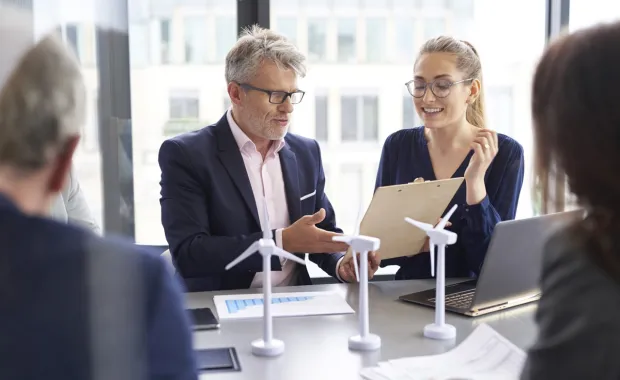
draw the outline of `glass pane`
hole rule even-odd
[[[0,1],[0,30],[3,34],[0,38],[0,87],[4,84],[4,74],[14,69],[15,59],[31,46],[33,41],[37,41],[53,31],[59,31],[64,43],[73,50],[80,63],[86,86],[86,121],[81,130],[81,137],[73,158],[74,178],[79,184],[92,218],[104,234],[103,223],[102,162],[99,140],[99,68],[97,64],[97,56],[96,25],[90,12],[95,8],[95,0],[83,0],[76,9],[68,8],[61,0],[33,1]],[[22,6],[19,10],[19,17],[10,17],[10,12],[17,11],[20,2]],[[32,11],[27,10],[32,3]]]
[[[223,63],[228,52],[232,47],[236,41],[237,37],[237,26],[235,17],[229,16],[217,16],[216,23],[216,61]]]
[[[170,22],[167,18],[159,21],[160,33],[159,37],[160,43],[160,61],[162,64],[171,63],[170,28]]]
[[[236,40],[237,29],[236,14],[236,2],[228,0],[148,0],[148,11],[141,21],[133,21],[137,16],[130,11],[130,34],[135,33],[134,25],[139,22],[148,25],[146,40],[158,45],[162,35],[160,31],[160,20],[165,20],[163,38],[168,47],[166,55],[176,65],[172,66],[160,66],[156,61],[143,65],[131,64],[131,81],[132,131],[133,135],[136,241],[141,244],[167,245],[161,221],[160,186],[161,173],[158,162],[159,149],[164,140],[178,134],[199,129],[220,119],[230,103],[227,94],[223,63],[226,55]],[[138,52],[143,48],[135,43],[136,39],[131,35],[130,53]]]
[[[326,59],[326,39],[327,35],[326,31],[327,27],[327,21],[324,19],[308,19],[308,56],[309,60],[314,61],[318,61]]]
[[[290,40],[297,46],[297,29],[298,19],[291,17],[282,17],[277,19],[277,27],[274,29],[276,30],[285,36]]]
[[[378,138],[378,98],[375,96],[363,96],[363,141],[376,141]]]
[[[357,103],[357,98],[355,97],[343,96],[341,99],[341,137],[342,141],[354,141],[358,139],[358,132]]]
[[[185,62],[190,63],[205,63],[207,59],[207,48],[206,43],[207,27],[205,18],[201,16],[188,16],[183,19],[184,26],[185,56]]]
[[[572,31],[591,26],[598,23],[617,21],[620,17],[620,2],[608,0],[570,0],[569,21],[569,30]]]
[[[338,190],[338,195],[337,199],[339,204],[339,210],[350,210],[349,212],[340,214],[339,221],[344,231],[353,231],[355,227],[358,211],[362,205],[363,174],[362,165],[358,164],[342,164],[338,181],[347,185],[336,187]]]
[[[315,127],[316,125],[315,137],[318,141],[322,141],[324,142],[328,140],[328,101],[327,96],[321,95],[315,96]]]
[[[433,17],[435,18],[427,18],[424,22],[424,34],[426,40],[442,35],[446,34],[446,27],[444,18],[439,18]]]
[[[384,18],[371,18],[367,20],[366,41],[367,50],[366,54],[368,62],[381,62],[385,60],[386,32],[386,23]]]
[[[414,41],[414,21],[413,16],[409,18],[398,18],[395,20],[396,48],[397,61],[409,64],[415,60]]]
[[[512,92],[512,88],[504,86],[494,86],[488,88],[488,92],[487,103],[489,128],[508,135],[513,135],[514,131],[514,117],[513,112],[514,100]]]
[[[356,19],[349,18],[338,19],[338,61],[343,62],[352,63],[356,61],[356,23]]]
[[[403,105],[402,124],[402,129],[414,127],[414,111],[413,98],[409,95],[404,95],[402,105]]]

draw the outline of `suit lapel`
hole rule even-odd
[[[299,170],[297,164],[296,156],[286,144],[279,153],[280,161],[285,187],[286,198],[290,222],[291,224],[298,220],[301,216],[301,208],[300,193],[298,173]]]
[[[240,192],[244,201],[249,209],[257,224],[260,228],[260,220],[258,216],[256,202],[252,190],[249,178],[239,149],[226,119],[225,115],[214,127],[216,129],[215,133],[217,137],[219,151],[219,158],[237,188]]]

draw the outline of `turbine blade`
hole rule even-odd
[[[267,239],[271,239],[273,238],[272,233],[270,226],[269,216],[267,202],[265,198],[263,196],[263,215],[265,223],[265,228],[263,232],[263,238]]]
[[[280,257],[297,262],[304,265],[306,264],[304,260],[282,249],[278,247],[275,247],[273,252]]]
[[[225,269],[228,270],[235,266],[242,261],[248,257],[256,252],[258,248],[258,242],[255,242],[247,248],[244,252],[226,266]]]
[[[353,257],[355,275],[356,277],[356,281],[359,282],[359,277],[360,277],[359,273],[358,258],[359,257],[358,253],[353,251],[354,259]]]
[[[435,277],[435,246],[431,241],[430,248],[430,254],[431,272],[431,276],[434,277]]]
[[[457,205],[456,203],[441,220],[437,226],[435,227],[438,229],[444,229],[445,226],[454,212],[456,211]]]
[[[427,232],[433,229],[433,227],[432,225],[427,223],[419,222],[408,217],[405,217],[405,221]]]

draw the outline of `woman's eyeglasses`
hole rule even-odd
[[[453,82],[447,79],[440,78],[428,83],[421,79],[415,79],[405,83],[405,85],[410,94],[415,98],[422,98],[426,93],[427,87],[431,86],[430,87],[432,92],[435,96],[439,98],[443,98],[447,97],[450,93],[452,86],[461,83],[471,81],[475,78],[471,78]]]

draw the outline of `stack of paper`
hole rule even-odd
[[[525,353],[486,324],[482,324],[475,330],[457,347],[443,354],[399,359],[378,363],[379,367],[366,368],[361,371],[361,377],[370,380],[443,380],[453,379],[488,380],[519,379],[526,357]]]

